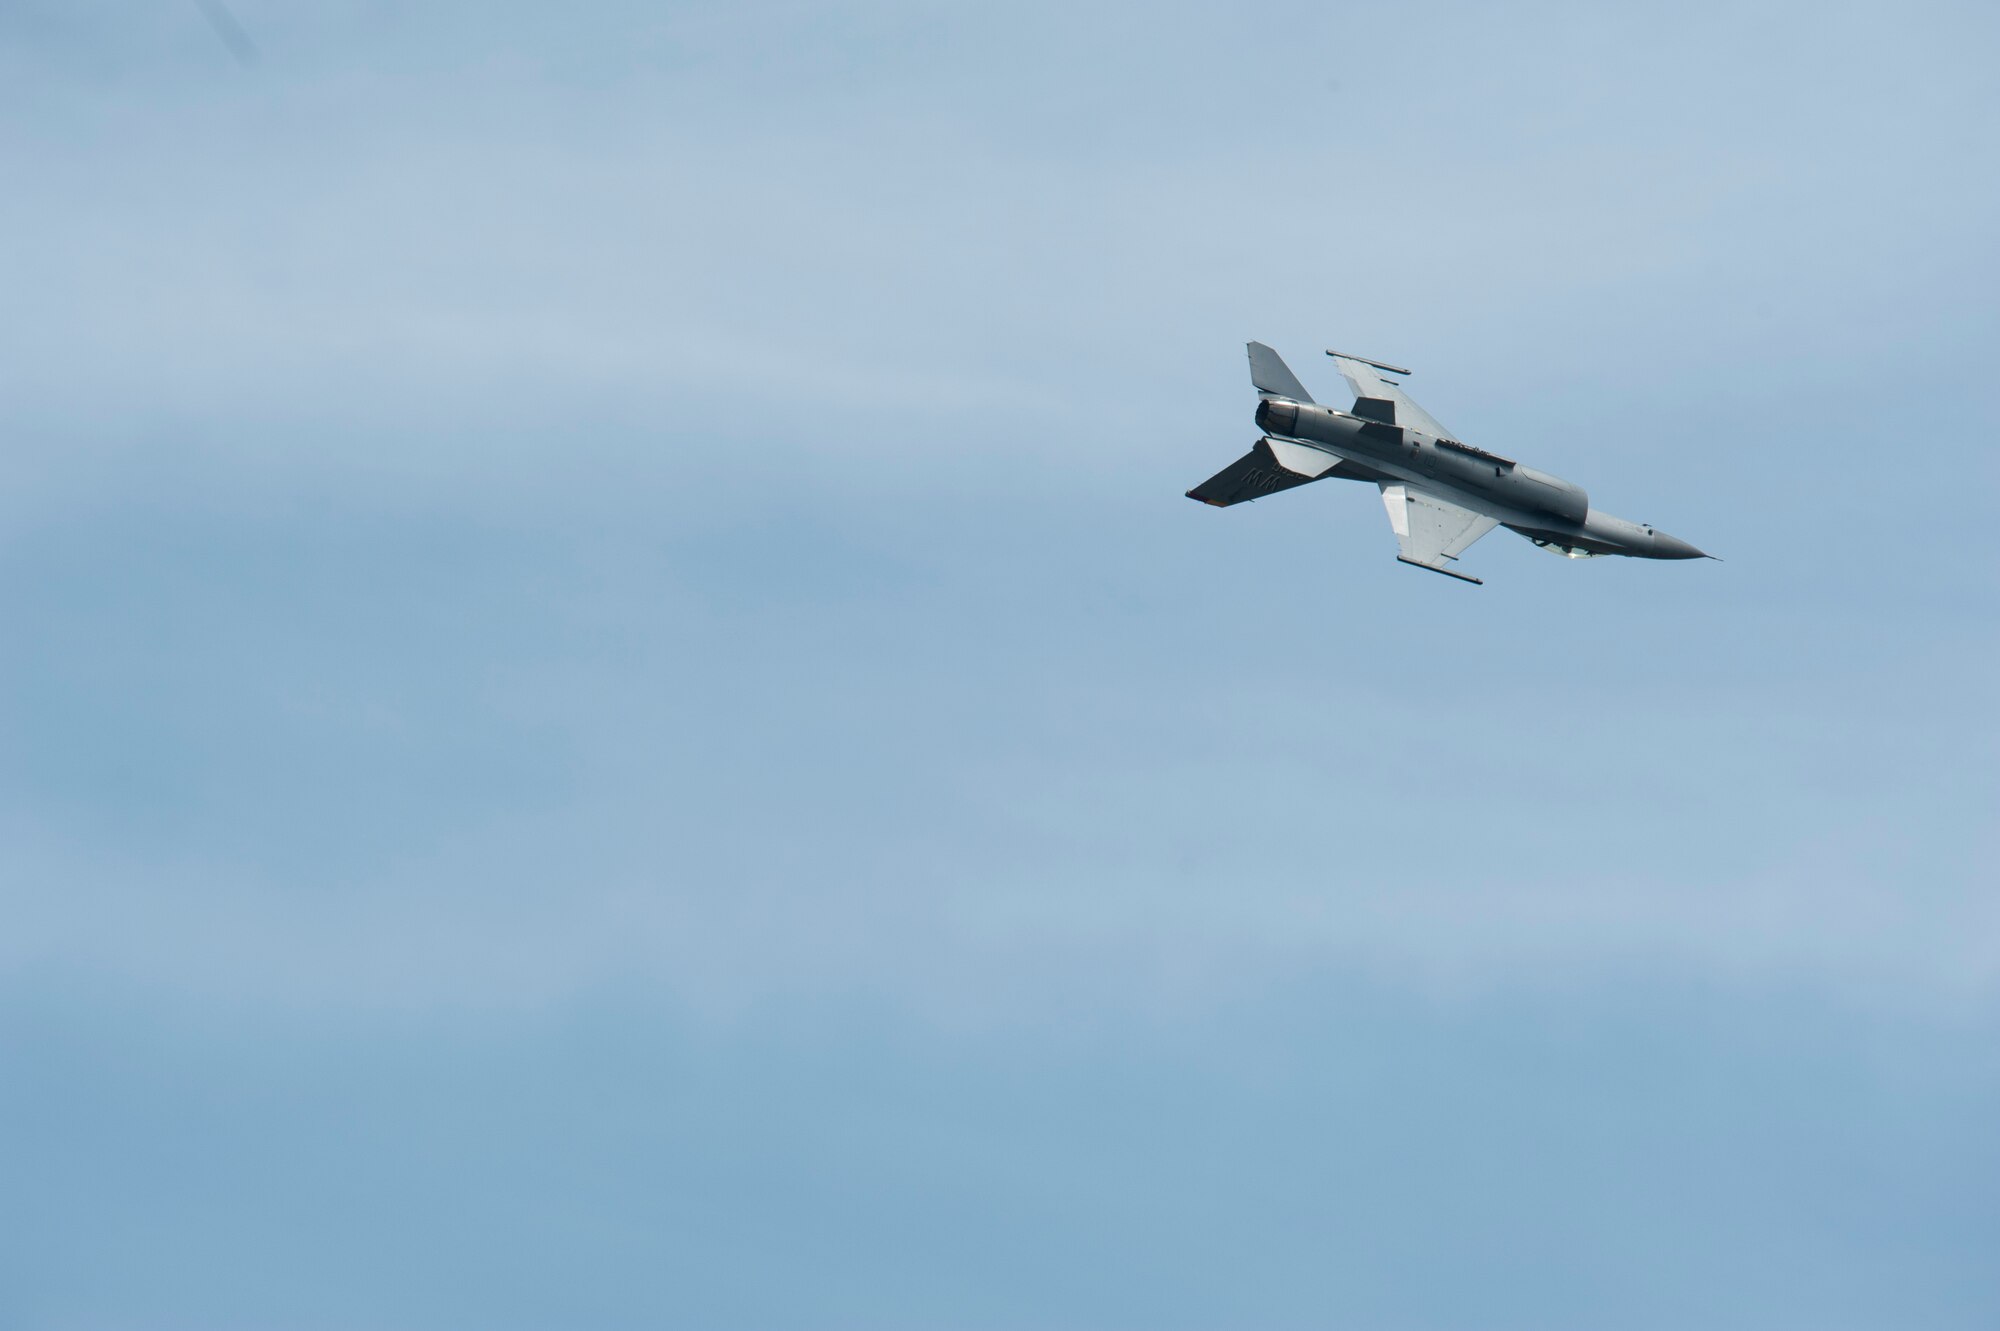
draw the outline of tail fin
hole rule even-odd
[[[1267,345],[1254,341],[1247,344],[1252,382],[1261,395],[1284,397],[1305,404],[1312,404],[1314,400],[1275,350]]]

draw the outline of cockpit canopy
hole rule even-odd
[[[1570,559],[1584,559],[1598,557],[1605,552],[1589,550],[1550,539],[1535,537],[1528,537],[1536,547]]]

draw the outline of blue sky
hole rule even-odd
[[[0,605],[0,1323],[34,1329],[821,1327],[1972,1328],[2000,1319],[2000,956],[1994,494],[2000,24],[1987,6],[1365,7],[263,5],[239,2],[257,57],[241,65],[193,5],[25,4],[0,9],[0,291]],[[1410,391],[1469,440],[1580,481],[1602,507],[1688,538],[1726,563],[1558,562],[1503,533],[1475,548],[1477,590],[1399,567],[1373,490],[1330,484],[1219,513],[1180,497],[1255,438],[1241,343],[1258,337],[1332,397],[1325,345],[1416,366]]]

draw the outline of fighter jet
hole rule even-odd
[[[1464,443],[1401,390],[1400,380],[1412,371],[1363,357],[1328,351],[1356,397],[1350,411],[1317,404],[1274,349],[1257,341],[1247,344],[1252,382],[1260,397],[1254,420],[1265,434],[1245,456],[1187,493],[1189,497],[1221,508],[1331,477],[1371,482],[1379,486],[1402,562],[1475,584],[1483,581],[1450,567],[1467,548],[1498,526],[1505,526],[1546,550],[1575,559],[1611,554],[1656,559],[1712,558],[1692,545],[1651,527],[1592,509],[1585,489],[1558,477]]]

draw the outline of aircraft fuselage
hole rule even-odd
[[[1704,557],[1694,546],[1650,527],[1591,509],[1585,489],[1551,474],[1453,440],[1319,405],[1266,396],[1257,407],[1256,422],[1266,433],[1329,452],[1363,472],[1433,491],[1472,511],[1482,513],[1534,541],[1573,554],[1613,554],[1656,559],[1688,559]]]

